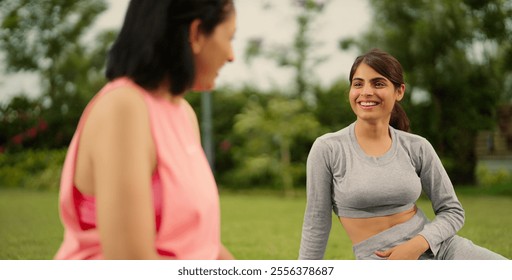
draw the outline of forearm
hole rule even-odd
[[[299,259],[304,260],[314,260],[323,259],[331,227],[332,218],[329,210],[325,211],[326,213],[322,215],[307,208],[303,224],[299,255]]]
[[[439,158],[431,145],[427,142],[424,147],[422,156],[424,164],[421,165],[421,170],[420,174],[423,190],[431,201],[435,216],[431,222],[427,223],[419,234],[424,237],[429,244],[431,251],[436,255],[442,242],[455,235],[462,227],[464,223],[465,215],[464,210],[458,199],[453,186]]]
[[[409,240],[411,250],[417,255],[419,256],[424,253],[430,248],[429,244],[426,239],[422,236],[420,234]]]

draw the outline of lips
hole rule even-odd
[[[376,101],[362,101],[358,102],[359,105],[364,108],[371,108],[379,105],[380,103]]]

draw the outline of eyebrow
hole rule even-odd
[[[376,77],[378,78],[374,78],[369,81],[372,82],[377,82],[382,81],[386,82],[389,80],[383,77]]]
[[[381,81],[383,81],[387,82],[389,80],[384,77],[378,77],[370,79],[370,82],[373,83]],[[351,80],[353,81],[364,81],[364,79],[356,77]]]

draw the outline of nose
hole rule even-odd
[[[233,62],[235,59],[234,50],[233,52],[233,47],[231,47],[228,55],[227,61],[229,62]]]
[[[227,60],[228,62],[232,62],[235,61],[235,52],[233,46],[233,42],[230,42],[229,47],[228,57]]]
[[[366,84],[368,85],[366,85],[364,86],[361,93],[362,96],[372,96],[373,94],[373,90],[371,86],[371,85]]]

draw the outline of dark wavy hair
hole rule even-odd
[[[396,58],[385,52],[379,49],[373,49],[362,55],[357,57],[352,66],[349,77],[350,84],[352,84],[353,75],[359,66],[363,62],[388,79],[393,84],[396,89],[404,84],[403,69],[400,63]],[[400,130],[410,132],[410,121],[402,107],[398,102],[395,102],[393,110],[391,114],[390,125],[395,128]]]
[[[222,23],[234,9],[233,0],[131,0],[128,7],[122,28],[108,55],[106,70],[106,76],[109,81],[119,77],[126,76],[142,87],[149,90],[155,89],[167,78],[170,82],[170,92],[174,95],[180,94],[192,87],[195,79],[195,70],[192,52],[189,42],[189,29],[191,22],[195,19],[201,19],[200,31],[209,36],[218,24]]]

